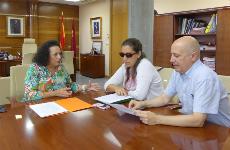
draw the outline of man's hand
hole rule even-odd
[[[129,104],[129,108],[136,110],[137,109],[141,109],[145,108],[145,103],[146,102],[142,101],[131,100]]]
[[[159,115],[156,114],[152,112],[148,111],[144,111],[136,110],[135,112],[137,116],[139,116],[141,121],[145,124],[150,125],[154,125],[159,124],[158,119],[159,119]]]

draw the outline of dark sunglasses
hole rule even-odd
[[[125,57],[130,58],[135,54],[137,53],[124,53],[120,52],[119,55],[122,57],[127,56]]]

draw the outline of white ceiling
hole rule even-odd
[[[97,0],[82,0],[79,2],[71,2],[63,0],[40,0],[38,1],[45,2],[54,3],[63,4],[74,5],[78,5],[90,3],[95,1]]]

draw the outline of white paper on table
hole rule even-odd
[[[32,105],[28,106],[36,113],[41,117],[44,118],[42,117],[46,117],[60,113],[68,112],[68,110],[67,110],[61,106],[54,102],[46,102],[48,103],[44,103]]]
[[[113,94],[111,94],[95,98],[95,100],[99,101],[106,104],[109,104],[117,102],[128,99],[133,98],[129,96],[120,96],[115,93]]]
[[[120,112],[126,113],[136,116],[135,112],[131,109],[123,105],[119,104],[109,104],[110,106],[116,109]]]

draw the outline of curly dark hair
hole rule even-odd
[[[128,81],[130,76],[132,76],[134,79],[136,76],[136,72],[137,74],[136,70],[138,65],[142,59],[146,57],[143,51],[142,50],[142,45],[140,41],[138,39],[134,38],[129,38],[124,41],[123,42],[121,46],[128,46],[132,48],[132,50],[136,52],[137,53],[141,52],[141,56],[139,57],[134,65],[133,70],[133,71],[130,75],[130,68],[127,68],[126,71],[126,75],[127,77],[125,82],[127,82]]]
[[[56,46],[60,47],[59,42],[55,40],[50,40],[48,41],[47,41],[40,46],[37,51],[37,52],[34,57],[32,61],[35,63],[36,63],[41,66],[47,66],[49,62],[50,51],[50,47],[55,46]]]

